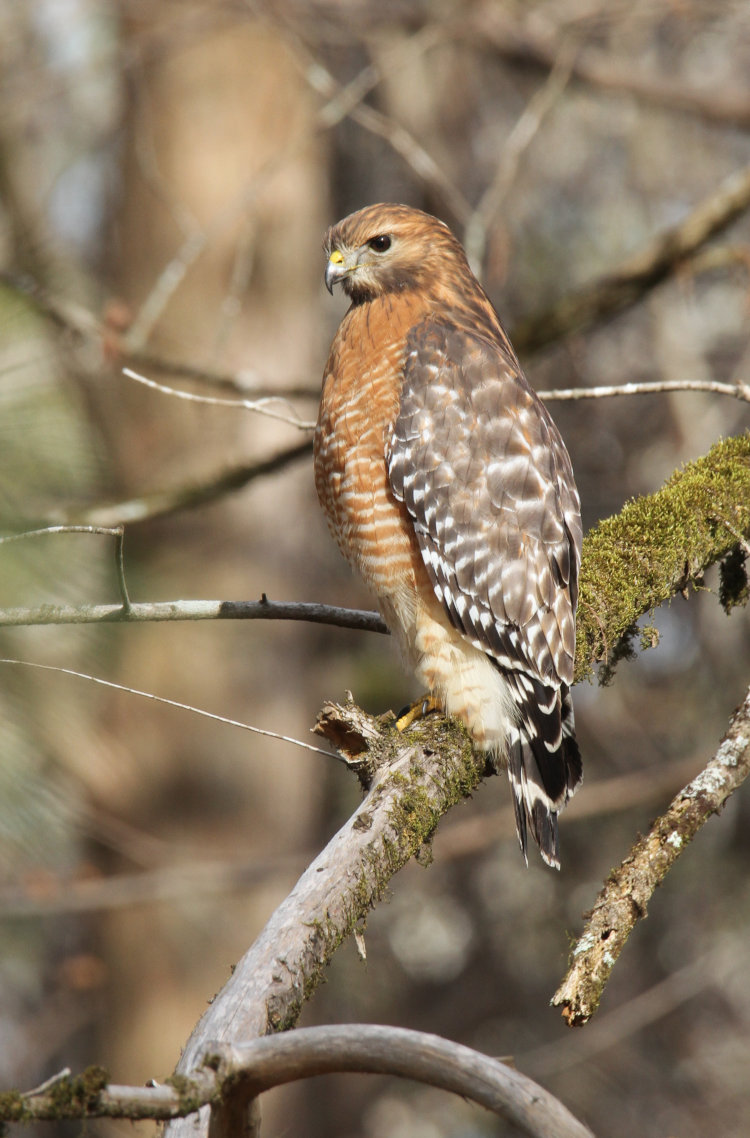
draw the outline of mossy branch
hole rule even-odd
[[[368,790],[363,803],[311,864],[239,963],[196,1027],[177,1066],[177,1075],[191,1075],[210,1040],[231,1043],[293,1028],[303,1005],[322,980],[323,970],[341,943],[365,918],[384,893],[392,876],[428,843],[438,821],[449,808],[469,795],[486,772],[486,759],[475,754],[467,735],[459,725],[431,716],[403,735],[395,729],[392,718],[374,719],[352,704],[327,704],[320,716],[315,731],[331,741]],[[168,1128],[169,1138],[196,1138],[194,1123],[173,1122]]]
[[[618,514],[596,525],[585,538],[581,571],[577,631],[576,681],[589,677],[596,662],[613,663],[640,617],[692,585],[700,584],[707,567],[728,558],[735,580],[729,593],[724,582],[722,596],[726,608],[742,597],[741,570],[738,578],[736,550],[750,538],[750,433],[720,441],[703,457],[675,472],[660,491],[632,500]]]
[[[622,949],[638,921],[646,917],[650,898],[676,860],[712,815],[719,812],[728,798],[750,774],[750,690],[734,715],[729,729],[717,751],[704,770],[675,797],[666,812],[655,822],[646,836],[639,838],[622,864],[609,875],[572,953],[570,967],[552,1002],[562,1008],[562,1014],[571,1027],[587,1023],[597,1009],[605,986]]]

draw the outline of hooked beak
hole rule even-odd
[[[325,285],[330,294],[333,294],[333,287],[336,283],[340,283],[348,274],[350,271],[345,262],[344,257],[340,250],[335,249],[331,252],[325,272]]]

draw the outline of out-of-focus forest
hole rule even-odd
[[[72,522],[125,525],[124,570],[134,602],[185,598],[301,600],[374,607],[335,549],[316,501],[308,441],[327,349],[346,303],[324,291],[321,235],[331,222],[371,201],[402,201],[440,215],[463,241],[510,334],[563,297],[614,270],[750,163],[750,7],[736,0],[337,2],[29,0],[0,7],[0,527],[4,536]],[[562,873],[519,857],[505,780],[493,779],[439,826],[430,866],[408,865],[366,925],[367,963],[346,943],[302,1023],[383,1022],[431,1031],[513,1060],[604,1138],[739,1138],[750,1132],[750,798],[741,791],[680,859],[625,949],[595,1020],[574,1032],[549,1005],[585,910],[635,837],[714,752],[750,676],[750,612],[721,609],[717,574],[647,618],[659,645],[619,664],[611,685],[581,684],[574,693],[586,781],[561,823]],[[356,782],[335,760],[63,673],[0,663],[0,1084],[29,1088],[63,1067],[102,1063],[120,1084],[167,1077],[200,1013],[298,875],[360,800]],[[350,690],[367,710],[398,709],[418,694],[387,637],[295,622],[214,621],[4,629],[1,655],[78,671],[305,741],[322,702]],[[750,217],[745,213],[622,312],[537,348],[517,344],[529,380],[539,390],[654,381],[750,382]],[[574,461],[586,529],[750,421],[748,403],[707,390],[549,403]],[[299,1084],[263,1098],[265,1133],[414,1138],[514,1133],[477,1107],[410,1083],[342,1075]],[[105,534],[56,533],[0,544],[0,606],[118,602],[115,541]],[[186,401],[122,375],[125,366],[164,386],[217,401]],[[131,1123],[94,1122],[89,1135],[131,1134]],[[38,1125],[34,1134],[77,1133],[80,1124]],[[236,404],[261,399],[264,415]]]

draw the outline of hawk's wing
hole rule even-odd
[[[428,572],[454,626],[506,669],[528,671],[547,688],[572,683],[575,641],[575,610],[581,538],[580,506],[568,453],[550,416],[521,373],[516,361],[499,345],[440,319],[427,319],[414,328],[408,338],[400,409],[386,452],[391,489],[410,514]]]
[[[408,510],[428,574],[452,624],[495,662],[505,677],[517,709],[517,722],[510,733],[508,760],[519,839],[525,856],[527,823],[550,864],[558,864],[557,813],[581,780],[581,761],[574,734],[573,711],[568,689],[573,677],[577,586],[581,539],[580,507],[568,453],[548,412],[526,382],[514,357],[500,344],[433,317],[417,325],[408,336],[400,410],[385,450],[391,490]]]

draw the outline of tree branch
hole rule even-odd
[[[249,620],[257,619],[301,621],[388,634],[388,629],[377,611],[355,610],[316,603],[270,601],[264,596],[258,601],[185,600],[120,604],[80,606],[46,604],[37,608],[14,607],[0,610],[0,627],[102,623],[132,623],[228,619]]]
[[[378,1073],[412,1079],[463,1096],[513,1124],[531,1138],[593,1138],[590,1130],[577,1121],[556,1098],[525,1076],[505,1064],[462,1045],[431,1034],[387,1026],[361,1024],[315,1027],[230,1045],[210,1044],[191,1078],[178,1078],[161,1086],[131,1087],[106,1084],[106,1072],[94,1067],[75,1079],[66,1070],[25,1095],[11,1093],[0,1100],[1,1121],[96,1117],[174,1119],[192,1113],[205,1104],[224,1109],[232,1100],[305,1078],[336,1072]]]
[[[571,965],[552,1002],[563,1009],[562,1014],[571,1026],[585,1024],[596,1010],[613,967],[637,922],[646,917],[649,900],[679,856],[711,816],[719,812],[726,801],[750,773],[750,695],[750,690],[732,718],[729,729],[714,756],[703,771],[678,794],[664,814],[655,822],[647,836],[639,839],[621,866],[610,874],[586,923],[585,929],[573,950]]]
[[[581,570],[577,627],[576,680],[587,677],[598,660],[613,664],[634,631],[637,619],[692,584],[699,584],[707,567],[729,556],[741,541],[750,536],[750,433],[720,441],[705,456],[675,472],[660,491],[631,501],[616,515],[599,523],[585,538]]]
[[[580,46],[573,67],[573,77],[580,82],[615,94],[627,94],[646,102],[676,111],[691,114],[710,122],[745,128],[750,124],[750,100],[746,92],[733,86],[717,90],[692,88],[664,74],[663,70],[656,76],[638,73],[630,61],[623,61],[609,53],[587,46]],[[547,30],[542,22],[518,21],[499,5],[482,5],[475,9],[471,21],[463,21],[456,34],[465,33],[479,48],[486,49],[489,44],[500,56],[525,65],[533,65],[547,71],[552,69],[567,38],[565,32]]]
[[[256,479],[277,473],[292,463],[312,455],[313,441],[308,440],[278,452],[264,459],[232,468],[204,480],[146,493],[134,498],[83,509],[79,507],[59,511],[50,517],[50,522],[75,523],[102,526],[114,526],[158,518],[182,509],[193,508],[216,501],[230,492],[241,489]]]
[[[369,790],[362,804],[311,864],[237,966],[196,1027],[177,1066],[177,1074],[190,1075],[210,1041],[234,1042],[292,1028],[304,1003],[321,981],[323,970],[337,948],[382,896],[392,876],[429,840],[440,816],[474,789],[486,771],[486,758],[474,754],[468,737],[459,725],[431,717],[403,735],[391,724],[370,717],[353,705],[326,704],[315,730],[334,744]],[[177,1125],[169,1131],[170,1138],[195,1134],[192,1128]]]
[[[483,1106],[534,1138],[591,1138],[591,1131],[571,1116],[565,1107],[545,1090],[514,1069],[469,1048],[434,1035],[404,1029],[367,1024],[305,1028],[279,1036],[261,1038],[250,1043],[220,1046],[206,1056],[206,1063],[217,1063],[220,1076],[245,1082],[256,1093],[304,1077],[342,1071],[387,1074],[413,1079],[460,1095]]]
[[[637,302],[643,295],[667,278],[675,269],[750,207],[750,166],[746,166],[727,177],[716,190],[695,207],[681,223],[657,235],[617,268],[578,290],[564,296],[549,308],[524,319],[513,331],[514,346],[519,353],[536,351],[574,332],[585,331]]]

